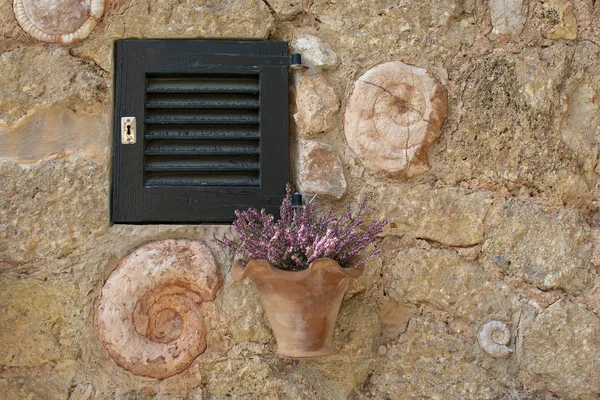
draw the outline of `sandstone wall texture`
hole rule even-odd
[[[11,0],[0,0],[0,396],[4,399],[424,399],[599,399],[600,395],[600,195],[598,158],[600,139],[600,2],[592,0],[137,0],[107,1],[105,12],[87,39],[72,45],[42,43],[23,31],[14,17]],[[372,198],[368,218],[388,218],[390,223],[375,245],[382,253],[351,286],[342,306],[334,338],[335,354],[321,359],[295,361],[278,358],[274,339],[252,283],[233,283],[227,272],[235,256],[220,249],[211,239],[234,236],[229,226],[110,225],[108,217],[112,126],[112,40],[135,37],[156,38],[246,38],[286,40],[303,53],[308,69],[291,73],[291,132],[293,183],[317,194],[319,205],[343,210],[365,194]],[[149,242],[169,239],[203,240],[210,247],[224,281],[213,301],[199,303],[206,327],[206,349],[182,372],[162,380],[136,375],[116,364],[103,346],[96,328],[104,282],[125,257]],[[447,114],[438,139],[427,145],[425,168],[410,179],[372,169],[349,146],[344,124],[347,100],[357,79],[379,64],[396,61],[424,70],[447,91]],[[401,125],[425,115],[417,93],[402,104],[375,99],[377,112]],[[479,332],[489,321],[500,321],[510,332],[509,355],[497,358],[482,349]],[[409,87],[385,82],[385,90],[409,93]],[[372,149],[386,150],[379,142]]]

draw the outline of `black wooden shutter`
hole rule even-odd
[[[144,40],[129,39],[115,41],[115,127],[113,157],[112,221],[116,223],[169,223],[230,222],[234,220],[234,209],[263,208],[276,215],[289,178],[288,94],[288,68],[290,63],[287,42],[256,41],[182,40]],[[121,121],[123,117],[136,117],[136,144],[123,144],[121,140]]]

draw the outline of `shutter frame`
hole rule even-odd
[[[290,175],[289,156],[288,51],[286,42],[201,40],[154,40],[124,39],[115,42],[115,68],[113,166],[111,217],[113,223],[228,223],[235,219],[234,210],[251,207],[265,210],[276,216]],[[158,158],[153,149],[179,149],[162,140],[167,146],[149,146],[156,138],[148,131],[153,124],[147,124],[146,92],[148,78],[173,75],[202,80],[204,76],[219,78],[223,76],[258,76],[259,88],[258,117],[259,137],[258,174],[260,181],[259,186],[214,186],[202,181],[205,186],[185,185],[189,180],[198,183],[199,178],[178,181],[179,186],[150,185],[153,167],[152,160]],[[137,117],[137,142],[133,144],[121,144],[121,117]],[[223,128],[216,133],[212,132],[202,144],[218,138],[222,144],[234,128]],[[225,146],[227,151],[216,157],[235,158],[235,148],[248,150],[248,146],[239,146],[235,140],[235,146]],[[202,134],[205,125],[201,122],[193,133],[191,128],[182,134],[187,138]],[[256,105],[254,101],[247,102],[245,98],[230,113],[241,116],[245,111],[234,111],[249,104]],[[188,115],[177,111],[162,110],[166,117]],[[194,141],[185,144],[193,151],[198,151]],[[153,106],[161,108],[160,95]],[[177,95],[170,94],[165,98],[177,100]],[[226,99],[227,95],[216,95],[217,100]],[[225,107],[218,102],[207,107]],[[225,168],[235,162],[227,160]],[[213,173],[199,172],[201,177]],[[184,143],[180,138],[171,143]],[[185,95],[195,101],[195,95]],[[203,99],[198,104],[205,106]]]

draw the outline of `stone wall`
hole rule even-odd
[[[592,0],[208,0],[204,1],[136,0],[108,1],[96,28],[82,42],[68,46],[38,42],[17,25],[10,0],[0,0],[0,363],[0,392],[5,399],[411,399],[596,399],[600,397],[600,250],[600,217],[597,161],[600,127],[600,4]],[[252,283],[234,284],[227,273],[234,257],[214,245],[212,238],[232,235],[229,226],[110,226],[108,214],[112,96],[112,40],[131,37],[182,38],[239,37],[290,41],[311,68],[292,74],[292,135],[294,182],[307,192],[318,192],[319,205],[343,209],[362,195],[372,196],[369,218],[387,218],[391,221],[376,245],[383,255],[368,264],[366,274],[353,283],[342,306],[334,338],[335,354],[321,359],[297,361],[277,358],[274,340]],[[163,239],[199,239],[209,244],[225,280],[214,301],[201,304],[207,327],[207,348],[183,373],[161,380],[139,376],[119,367],[102,347],[95,323],[103,284],[122,259],[147,242]],[[424,159],[429,169],[411,178],[389,175],[370,169],[350,147],[344,131],[345,102],[356,80],[377,64],[396,60],[425,70],[447,90],[447,115],[438,140],[427,144]],[[504,322],[511,334],[509,356],[495,359],[482,348],[478,334],[487,321]]]

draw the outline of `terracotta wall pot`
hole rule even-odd
[[[235,262],[231,271],[234,281],[241,281],[248,277],[255,284],[278,344],[278,354],[283,357],[298,358],[325,356],[332,352],[332,339],[334,326],[341,303],[348,286],[349,278],[356,278],[362,274],[363,266],[356,268],[341,268],[337,262],[331,259],[319,259],[311,263],[308,269],[300,271],[286,271],[278,269],[265,260],[252,260],[245,265],[239,261]]]

